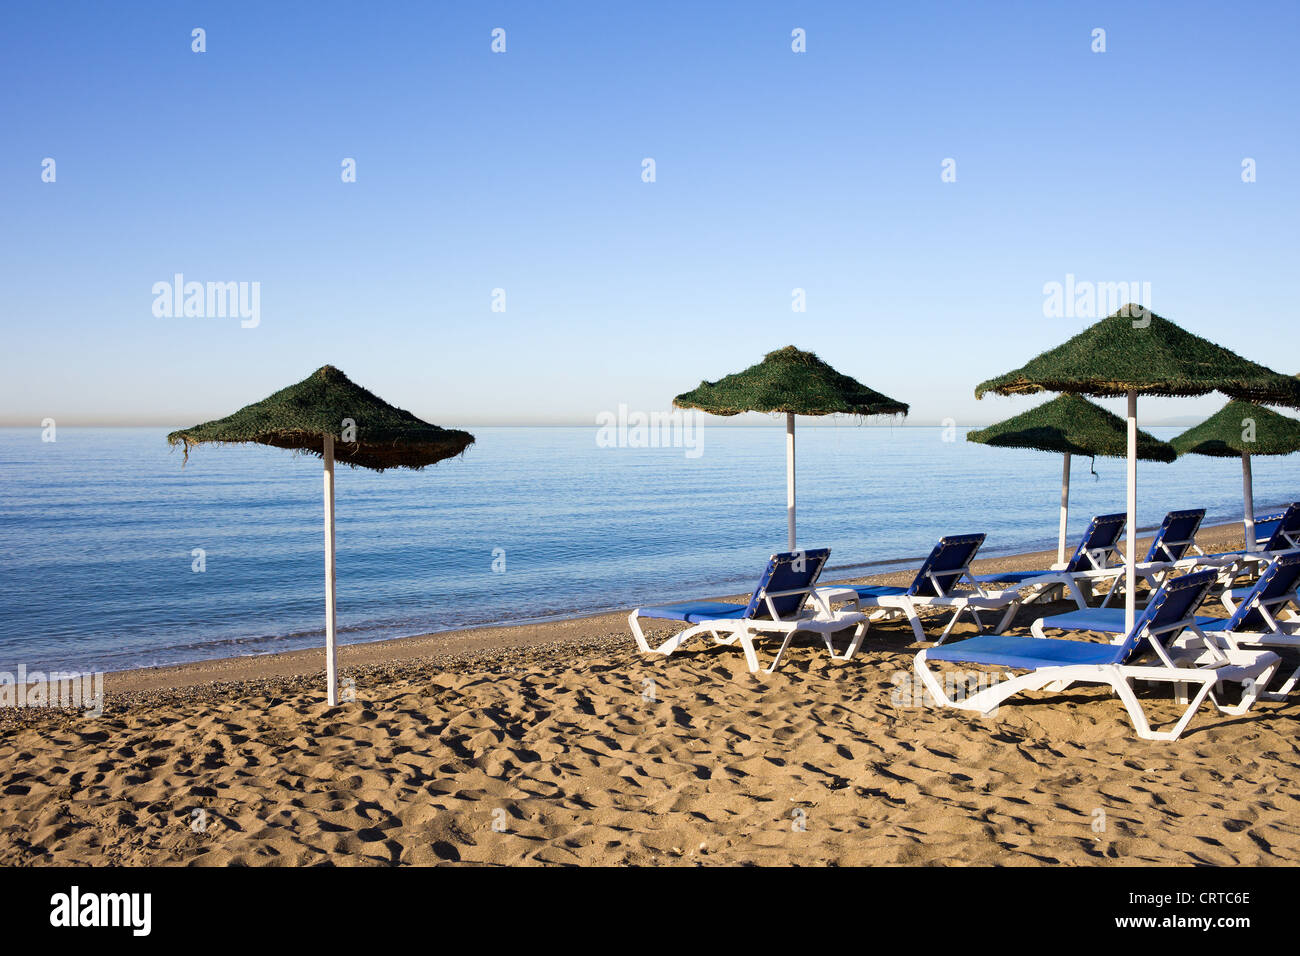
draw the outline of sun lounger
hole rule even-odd
[[[1254,646],[1273,647],[1300,647],[1300,618],[1296,615],[1300,604],[1300,551],[1290,551],[1275,557],[1252,587],[1225,591],[1222,596],[1223,603],[1230,613],[1228,618],[1201,625],[1203,629],[1230,647]],[[1265,695],[1268,699],[1285,699],[1300,683],[1299,666],[1276,691]]]
[[[951,609],[955,612],[937,641],[942,645],[962,614],[969,612],[977,628],[984,630],[978,612],[982,610],[1002,611],[1003,615],[995,630],[1000,632],[1014,615],[1020,604],[1019,590],[987,590],[971,577],[969,566],[985,539],[984,533],[943,537],[923,563],[909,586],[828,586],[818,589],[818,598],[829,603],[851,601],[856,610],[868,612],[872,621],[904,616],[910,623],[917,641],[927,641],[919,613],[928,609]],[[958,589],[963,581],[969,582],[973,589]]]
[[[1205,509],[1189,509],[1167,513],[1156,533],[1144,559],[1135,566],[1137,577],[1154,591],[1174,570],[1190,567],[1202,553],[1193,542],[1205,515]],[[1102,603],[1102,607],[1107,607],[1112,596],[1122,592],[1124,578],[1122,574],[1116,577]],[[1197,556],[1188,556],[1193,550]]]
[[[1283,539],[1293,548],[1300,547],[1300,527],[1296,523],[1294,514],[1288,514],[1288,510],[1262,515],[1258,515],[1254,517],[1255,550],[1262,550],[1272,543],[1276,551],[1281,543],[1272,541],[1274,535],[1281,527]],[[1292,519],[1289,523],[1288,518]]]
[[[866,627],[864,614],[848,611],[833,611],[827,603],[814,601],[814,607],[807,606],[829,554],[829,548],[773,554],[747,605],[708,601],[698,601],[635,609],[627,619],[641,652],[670,655],[686,641],[699,636],[710,636],[716,644],[731,645],[741,643],[750,672],[760,670],[753,639],[764,634],[783,635],[784,640],[773,662],[764,672],[771,673],[776,670],[796,631],[810,631],[820,634],[834,660],[848,660],[860,645]],[[638,622],[641,618],[683,622],[689,626],[657,647],[650,646]],[[836,656],[831,638],[832,633],[857,626],[846,654]]]
[[[1153,597],[1120,643],[1103,643],[1021,636],[982,636],[919,652],[914,661],[916,673],[935,700],[943,705],[987,714],[1019,692],[1044,689],[1063,690],[1075,683],[1097,683],[1111,686],[1122,700],[1138,735],[1144,739],[1173,741],[1179,737],[1207,695],[1222,713],[1243,714],[1255,701],[1281,662],[1274,652],[1222,648],[1199,628],[1193,616],[1217,579],[1215,569],[1190,573],[1166,582]],[[950,698],[929,665],[934,662],[1018,669],[1029,672],[1002,681],[963,699]],[[1185,710],[1170,730],[1156,731],[1151,727],[1134,690],[1134,681],[1171,682],[1186,699]],[[1241,683],[1243,692],[1237,704],[1227,704],[1219,696],[1219,687],[1226,683]],[[1136,663],[1148,650],[1157,657],[1154,663]],[[1186,694],[1187,687],[1198,687],[1194,694]]]
[[[1125,573],[1118,545],[1126,523],[1126,514],[1098,515],[1092,519],[1073,555],[1063,567],[1034,571],[993,573],[976,576],[973,580],[979,584],[1000,583],[1016,585],[1022,589],[1022,604],[1029,604],[1044,599],[1058,591],[1067,592],[1080,609],[1088,607],[1085,589],[1090,593],[1092,586],[1115,578]]]
[[[1223,552],[1207,556],[1211,558],[1245,558],[1253,561],[1266,563],[1278,554],[1300,548],[1300,502],[1295,502],[1277,516],[1267,516],[1263,519],[1272,530],[1255,551],[1235,551]]]
[[[1203,632],[1214,635],[1231,635],[1249,643],[1266,643],[1263,638],[1277,638],[1267,642],[1282,646],[1290,644],[1300,646],[1300,638],[1291,638],[1285,626],[1276,617],[1297,599],[1296,589],[1300,582],[1300,551],[1281,555],[1273,560],[1255,584],[1248,588],[1224,591],[1223,602],[1230,615],[1226,618],[1200,615],[1194,619]],[[1038,619],[1030,627],[1036,638],[1046,638],[1051,630],[1082,631],[1120,635],[1125,634],[1124,609],[1103,607],[1079,610]]]

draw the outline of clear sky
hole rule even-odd
[[[567,3],[171,3],[6,3],[0,33],[0,196],[4,340],[0,422],[187,424],[228,413],[331,362],[389,400],[439,424],[592,423],[602,409],[664,409],[674,395],[792,342],[913,408],[912,422],[984,423],[1027,407],[1029,400],[973,399],[973,386],[1080,331],[1088,319],[1044,316],[1045,282],[1149,282],[1154,311],[1280,371],[1300,372],[1295,293],[1300,185],[1296,3]],[[260,283],[259,325],[244,329],[237,317],[156,317],[154,285],[180,273],[189,281]],[[1218,398],[1145,403],[1143,420],[1213,412]],[[793,29],[806,30],[806,53],[791,51]],[[805,289],[807,312],[791,311],[794,288]],[[341,181],[344,159],[356,160],[356,183]],[[193,52],[192,29],[205,29],[206,52]],[[493,29],[505,29],[506,52],[492,52]],[[505,289],[506,312],[492,312],[493,289]],[[1245,158],[1255,160],[1257,182],[1241,181]],[[55,182],[41,181],[46,157],[55,159]],[[655,182],[643,182],[643,159],[655,160]],[[1093,52],[1095,28],[1105,29],[1105,53]],[[941,181],[947,158],[955,160],[956,182]]]

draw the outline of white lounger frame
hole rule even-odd
[[[863,597],[851,586],[821,586],[814,594],[825,604],[835,601],[852,601],[855,611],[867,613],[867,622],[906,618],[911,626],[917,642],[928,642],[920,616],[921,609],[956,609],[936,643],[943,645],[963,613],[969,612],[978,630],[982,633],[984,626],[977,613],[982,610],[1004,611],[993,633],[1002,633],[1023,603],[1019,588],[997,591],[987,590],[974,579],[968,564],[959,571],[941,571],[943,577],[959,574],[953,581],[954,589],[942,596],[901,594]],[[936,591],[943,591],[938,575],[931,571],[926,576]],[[963,578],[971,582],[974,592],[956,591],[955,587]]]
[[[627,620],[641,652],[669,656],[687,641],[697,637],[710,636],[716,644],[731,646],[739,642],[744,652],[749,671],[753,674],[761,670],[753,639],[764,634],[784,634],[784,640],[771,665],[761,672],[769,675],[776,670],[795,633],[805,631],[819,633],[833,661],[848,661],[859,648],[867,629],[866,615],[855,611],[835,611],[813,591],[809,596],[818,606],[814,609],[805,608],[795,617],[780,618],[773,603],[772,598],[807,593],[808,588],[766,593],[764,597],[770,617],[765,619],[750,618],[709,620],[690,626],[674,635],[657,647],[652,647],[643,633],[635,609]],[[856,625],[849,647],[842,656],[835,653],[831,637],[835,633]],[[647,618],[647,620],[668,620],[672,619]]]
[[[1229,631],[1225,630],[1208,632],[1210,636],[1220,642],[1226,651],[1241,651],[1243,645],[1254,647],[1300,647],[1300,619],[1278,620],[1273,609],[1294,600],[1292,594],[1264,603],[1256,603],[1255,610],[1263,619],[1269,631]],[[1263,693],[1261,699],[1277,701],[1286,700],[1300,682],[1300,667],[1296,668],[1276,691]],[[1220,598],[1230,614],[1235,612],[1239,595],[1235,595],[1230,591],[1225,591]]]
[[[941,705],[988,715],[1007,699],[1024,691],[1045,689],[1064,690],[1074,683],[1108,684],[1122,700],[1139,738],[1171,742],[1179,737],[1207,695],[1220,712],[1233,716],[1243,714],[1254,704],[1280,665],[1280,658],[1272,652],[1220,647],[1198,628],[1194,618],[1188,618],[1154,633],[1148,630],[1147,639],[1163,664],[1159,665],[1119,664],[1092,665],[1082,664],[1043,667],[996,684],[965,699],[951,700],[927,662],[925,649],[915,657],[914,669],[928,691]],[[1132,685],[1137,680],[1174,683],[1180,704],[1185,702],[1186,708],[1171,730],[1153,731]],[[1202,640],[1207,650],[1187,656],[1178,652],[1192,649],[1176,646],[1172,655],[1158,639],[1163,634],[1192,632]],[[1225,682],[1243,683],[1242,699],[1235,705],[1222,704],[1216,689]],[[1187,694],[1187,685],[1200,685],[1195,694]]]
[[[1022,604],[1034,603],[1059,589],[1070,596],[1080,610],[1088,609],[1087,597],[1081,588],[1080,583],[1086,584],[1091,595],[1094,584],[1102,584],[1113,578],[1112,589],[1125,572],[1125,556],[1118,544],[1105,548],[1085,550],[1084,555],[1091,567],[1080,571],[1070,572],[1061,568],[1020,582],[1019,587],[1032,589],[1029,594],[1022,597]],[[1119,557],[1119,563],[1115,565],[1105,565],[1104,560],[1112,551]]]
[[[1219,572],[1219,583],[1225,587],[1242,574],[1244,562],[1250,560],[1239,556],[1228,555],[1218,556],[1208,556],[1193,546],[1197,553],[1174,561],[1156,561],[1139,563],[1134,566],[1137,580],[1145,583],[1152,592],[1158,590],[1174,572],[1202,570],[1215,570]],[[1101,605],[1105,608],[1114,594],[1123,594],[1124,569],[1121,565],[1117,579],[1112,585]]]

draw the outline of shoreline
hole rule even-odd
[[[346,677],[349,669],[401,664],[431,659],[470,659],[488,654],[558,645],[581,645],[596,640],[632,639],[626,619],[631,607],[618,611],[577,615],[539,622],[484,625],[338,646],[338,664],[341,677]],[[324,673],[323,646],[105,672],[104,685],[105,695],[134,695],[213,684],[307,677]],[[977,559],[972,566],[976,573],[1042,569],[1055,561],[1055,550],[1026,552]],[[1240,523],[1203,527],[1196,536],[1204,551],[1240,548],[1245,541]],[[858,583],[896,585],[910,583],[915,565],[909,569],[823,580],[823,584]],[[701,596],[699,600],[745,600],[749,594]],[[1153,535],[1149,532],[1138,535],[1139,552],[1143,554]],[[685,596],[675,600],[697,599]]]
[[[876,623],[852,660],[833,660],[813,634],[793,643],[776,673],[750,673],[739,650],[695,641],[668,657],[639,654],[621,613],[536,625],[478,629],[339,649],[346,692],[335,708],[325,703],[320,649],[113,675],[101,715],[35,707],[0,710],[0,789],[5,793],[0,862],[9,865],[604,865],[1259,865],[1300,863],[1300,831],[1286,795],[1300,787],[1295,701],[1259,703],[1242,717],[1203,706],[1177,743],[1140,740],[1110,689],[1093,685],[1025,692],[987,716],[933,706],[918,693],[911,662],[919,646],[906,622]],[[1154,724],[1168,726],[1182,709],[1163,691],[1143,690],[1142,707]],[[1013,629],[1021,634],[1035,616],[1074,608],[1059,602],[1022,610]],[[1042,553],[978,562],[978,570],[1042,563]],[[952,632],[960,639],[976,631],[965,619]],[[1206,532],[1203,547],[1230,540]]]

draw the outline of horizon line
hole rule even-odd
[[[951,422],[947,420],[889,423],[862,423],[824,421],[814,416],[800,416],[800,428],[984,428],[997,421]],[[460,421],[440,426],[459,428],[493,428],[498,427],[521,428],[600,428],[596,422],[566,421],[547,422],[529,421],[492,420],[488,421]],[[163,429],[176,430],[192,426],[146,421],[115,421],[79,420],[63,421],[54,418],[57,427],[70,428],[110,428]],[[706,422],[704,428],[760,428],[785,429],[784,421],[766,422]],[[1201,422],[1206,419],[1186,416],[1175,419],[1168,418],[1140,422],[1142,427],[1182,427]],[[32,423],[28,420],[0,419],[0,428],[41,430],[44,426],[40,422]]]

